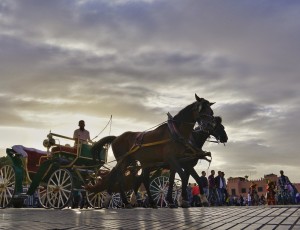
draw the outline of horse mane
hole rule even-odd
[[[192,110],[194,106],[195,102],[191,104],[182,109],[175,115],[173,119],[176,121],[181,121],[185,118],[186,114],[190,112],[190,110]]]

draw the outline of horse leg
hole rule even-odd
[[[135,194],[137,194],[140,187],[142,183],[142,176],[138,175],[137,175],[135,179],[133,189]]]
[[[149,176],[150,178],[150,173],[149,169],[145,168],[144,170],[143,168],[142,177],[143,183],[148,196],[150,207],[155,208],[157,208],[157,206],[154,201],[151,194],[150,189],[150,183]]]
[[[182,207],[184,208],[188,208],[189,206],[187,191],[188,178],[186,174],[181,167],[178,161],[173,156],[168,159],[168,160],[171,170],[173,170],[178,173],[181,179],[182,183]]]
[[[128,202],[127,197],[125,191],[125,177],[124,173],[126,170],[127,164],[123,163],[124,164],[121,164],[117,174],[119,176],[117,176],[119,184],[119,190],[122,201],[125,206],[125,208],[132,208],[131,204]]]
[[[108,177],[110,177],[107,183],[107,194],[101,206],[101,208],[108,208],[109,206],[109,204],[112,198],[112,190],[114,183],[117,183],[118,179],[118,171],[116,167],[114,167],[110,172],[110,176]]]
[[[199,176],[195,170],[194,168],[188,168],[186,169],[185,169],[195,180],[199,186],[200,194],[200,199],[203,206],[208,206],[208,201],[206,195],[204,193],[203,187],[204,187],[202,182]]]
[[[173,191],[173,188],[175,177],[176,172],[175,171],[171,169],[170,171],[169,180],[169,185],[166,199],[168,203],[169,208],[176,208],[176,204],[175,206],[172,195]]]
[[[139,189],[142,183],[142,176],[140,175],[136,175],[133,183],[133,191],[135,195],[136,199],[136,204],[137,206],[141,206],[140,204],[141,198],[139,193]]]
[[[128,203],[123,187],[124,187],[124,177],[122,172],[125,170],[122,170],[124,166],[122,165],[118,165],[112,169],[110,173],[110,177],[107,183],[107,195],[105,198],[105,199],[102,204],[102,208],[108,208],[112,197],[113,186],[116,184],[118,184],[118,186],[122,200],[125,205]]]
[[[125,206],[125,208],[132,208],[132,205],[128,202],[126,194],[123,188],[124,184],[123,182],[121,186],[121,182],[120,184],[120,188],[119,186],[120,191],[120,195],[123,203]]]

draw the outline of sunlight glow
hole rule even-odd
[[[69,50],[74,51],[79,51],[91,53],[96,56],[98,56],[111,55],[116,53],[116,50],[115,50],[111,48],[107,48],[101,47],[101,49],[91,43],[87,43],[73,40],[59,39],[47,39],[44,43],[50,46],[54,46],[60,48]]]

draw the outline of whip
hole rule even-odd
[[[110,123],[110,127],[109,134],[110,135],[112,123],[112,115],[111,115],[109,120],[107,124],[105,126],[92,140],[92,141],[98,137],[107,127]]]

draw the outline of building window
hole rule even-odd
[[[258,187],[258,192],[263,192],[263,187]]]
[[[237,190],[233,189],[232,188],[231,193],[234,197],[236,195],[236,191]]]
[[[242,188],[241,191],[241,193],[246,193],[246,188]]]

